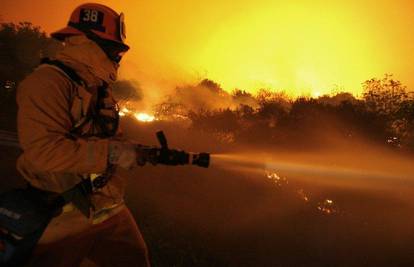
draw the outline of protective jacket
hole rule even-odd
[[[110,112],[105,116],[113,116],[116,111],[115,102],[111,95],[110,86],[116,79],[117,65],[108,59],[102,50],[93,42],[83,36],[69,37],[62,52],[57,55],[56,59],[75,71],[82,81],[78,84],[59,68],[51,65],[41,65],[20,84],[17,92],[18,114],[18,129],[19,141],[23,151],[17,163],[17,169],[32,186],[45,190],[60,193],[72,187],[81,181],[102,174],[111,175],[107,185],[86,198],[75,200],[74,204],[85,213],[91,212],[93,218],[100,220],[98,216],[114,213],[114,207],[121,206],[123,200],[125,181],[118,173],[115,168],[108,163],[108,149],[109,138],[121,138],[118,131],[117,136],[110,137],[102,133],[95,120],[86,120],[91,113]],[[104,87],[104,96],[98,101],[97,94]],[[101,110],[95,109],[100,105],[105,107]]]

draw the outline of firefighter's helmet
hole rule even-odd
[[[97,36],[102,39],[114,42],[122,47],[127,51],[129,47],[125,42],[126,35],[125,28],[124,17],[123,13],[118,14],[116,11],[102,4],[88,3],[78,6],[72,13],[68,25],[64,28],[52,33],[51,36],[59,40],[63,40],[69,36],[85,34],[89,32]]]

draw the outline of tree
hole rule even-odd
[[[383,79],[372,79],[364,82],[364,97],[368,110],[378,113],[386,122],[389,135],[389,140],[398,140],[398,144],[412,146],[414,145],[414,128],[413,126],[414,120],[413,116],[414,112],[414,99],[413,95],[407,92],[407,87],[403,85],[400,81],[393,79],[393,75],[386,74]]]
[[[256,107],[258,106],[257,99],[250,93],[245,91],[245,90],[236,89],[232,91],[231,94],[233,100],[237,105],[242,106],[246,105],[252,107]]]
[[[0,82],[11,81],[18,83],[21,80],[37,66],[39,65],[41,58],[53,56],[61,47],[61,43],[47,37],[45,33],[39,27],[35,26],[28,22],[20,22],[19,24],[7,23],[0,24]]]
[[[45,33],[39,27],[35,26],[28,22],[22,22],[17,24],[11,23],[1,23],[0,26],[0,123],[3,129],[6,128],[14,131],[16,127],[16,115],[17,109],[15,101],[15,89],[19,82],[37,66],[38,66],[42,57],[51,57],[62,47],[60,43],[47,37]]]
[[[363,87],[364,91],[363,96],[366,102],[367,107],[372,111],[376,112],[389,118],[394,119],[396,115],[398,115],[400,108],[404,102],[408,99],[407,89],[400,81],[393,79],[393,76],[387,73],[383,79],[379,79],[375,78],[368,80],[363,83]]]

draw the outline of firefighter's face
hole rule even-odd
[[[119,64],[122,58],[127,51],[128,49],[125,47],[114,42],[106,40],[100,39],[94,41],[101,47],[101,48],[112,62]]]

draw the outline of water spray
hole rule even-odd
[[[279,192],[282,188],[284,192],[288,192],[294,197],[298,198],[311,207],[321,213],[328,216],[349,214],[349,211],[343,208],[341,203],[338,203],[332,195],[320,192],[330,192],[330,190],[317,190],[317,195],[313,197],[311,192],[315,186],[323,186],[336,187],[342,189],[358,189],[387,191],[394,197],[401,197],[400,193],[404,190],[412,191],[414,184],[414,178],[412,173],[408,172],[401,174],[392,173],[383,171],[343,167],[336,165],[303,163],[299,160],[295,161],[277,160],[264,153],[258,154],[252,154],[247,155],[239,154],[224,154],[212,155],[215,166],[225,169],[233,171],[252,174],[251,177],[261,177],[271,181]]]
[[[313,184],[318,183],[328,185],[355,187],[359,187],[365,185],[373,186],[377,187],[381,185],[385,188],[391,185],[395,188],[396,185],[400,185],[405,186],[409,185],[414,186],[414,177],[412,173],[401,173],[364,169],[347,167],[343,167],[336,165],[324,165],[282,160],[275,160],[265,153],[258,155],[228,154],[222,154],[212,155],[215,165],[221,168],[229,169],[237,171],[259,173],[263,174],[268,171],[273,172],[299,180],[307,182],[311,181]]]

